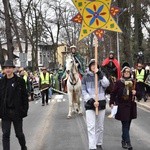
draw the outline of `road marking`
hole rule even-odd
[[[61,99],[57,99],[57,102],[62,102],[62,100]]]

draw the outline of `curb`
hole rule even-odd
[[[138,102],[136,102],[138,107],[144,108],[145,109],[149,111],[150,111],[150,106],[147,105],[147,102],[145,102],[145,104]]]

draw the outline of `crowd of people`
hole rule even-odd
[[[77,53],[77,48],[73,44],[70,49],[74,59],[77,64],[80,76],[82,83],[82,95],[85,106],[86,116],[86,121],[89,143],[89,150],[102,150],[103,140],[104,127],[104,123],[106,104],[106,99],[107,89],[109,88],[110,99],[109,104],[112,110],[117,104],[118,108],[115,117],[117,120],[121,121],[122,127],[122,133],[121,140],[122,148],[132,150],[132,146],[129,132],[132,119],[135,119],[137,116],[136,103],[136,99],[139,103],[142,99],[146,102],[150,93],[150,68],[147,64],[146,68],[142,63],[138,62],[136,68],[131,68],[129,64],[125,63],[121,68],[117,60],[113,51],[109,51],[109,56],[101,64],[95,64],[95,59],[91,59],[88,64],[87,69],[83,68],[83,60],[81,56]],[[27,150],[25,138],[22,128],[23,124],[23,118],[27,116],[28,108],[29,107],[28,102],[41,98],[42,100],[42,106],[49,105],[48,100],[52,98],[52,88],[56,89],[59,91],[64,90],[65,93],[67,91],[66,84],[67,79],[69,74],[65,70],[48,71],[46,67],[42,67],[40,71],[33,72],[27,72],[23,67],[16,68],[11,60],[7,60],[3,66],[3,72],[0,73],[0,93],[0,117],[2,120],[3,142],[3,150],[10,150],[10,140],[9,142],[10,134],[11,122],[13,122],[17,138],[18,138],[22,150]],[[95,100],[95,73],[98,77],[98,101]],[[99,113],[96,116],[95,109],[98,108]]]

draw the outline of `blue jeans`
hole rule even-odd
[[[131,120],[127,121],[121,121],[122,125],[122,141],[130,142],[130,136],[129,132],[130,128]]]

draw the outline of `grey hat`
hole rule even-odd
[[[12,60],[6,60],[4,63],[3,68],[7,67],[11,67],[15,68],[15,66]]]
[[[71,48],[69,49],[75,48],[76,50],[76,46],[74,45],[73,45],[69,47]]]
[[[114,51],[111,50],[109,53],[110,54],[114,54]]]
[[[131,72],[131,68],[127,66],[123,67],[124,68],[120,71],[123,73],[126,69],[129,69]]]

